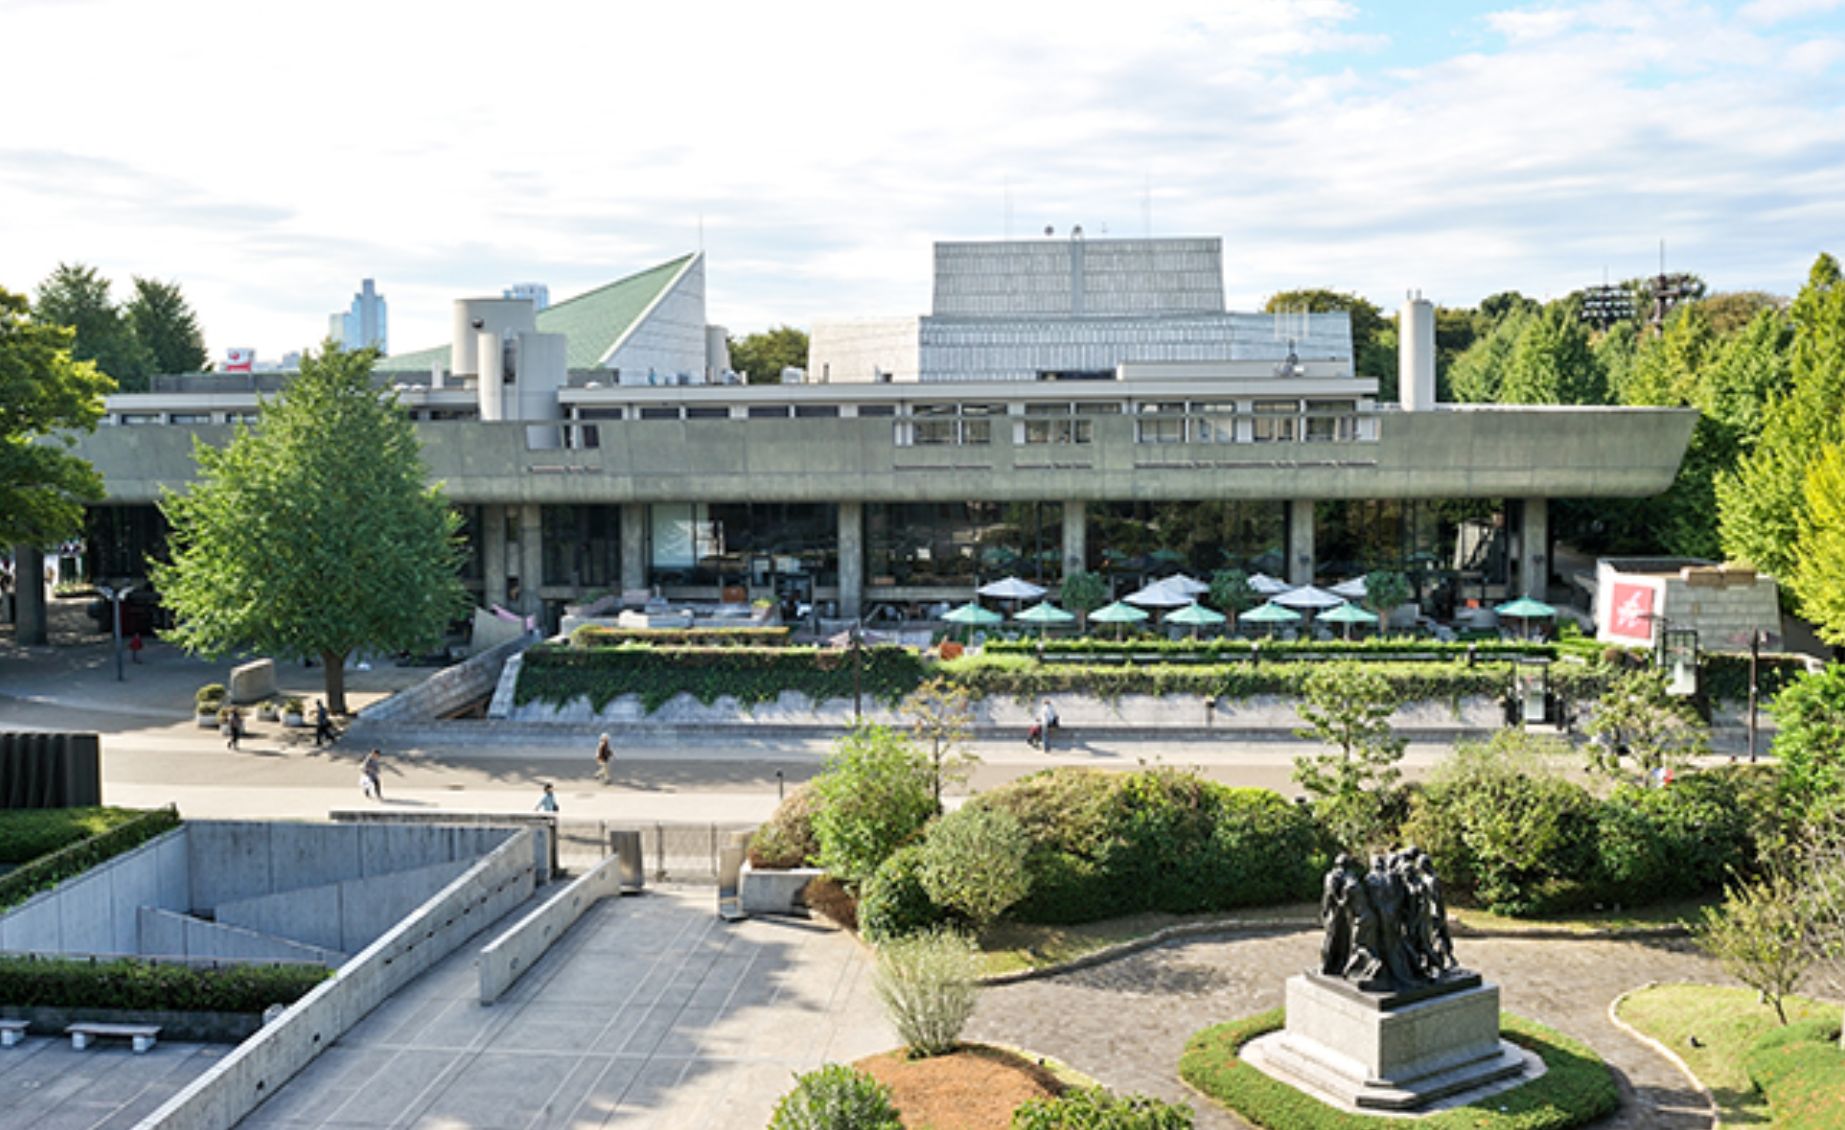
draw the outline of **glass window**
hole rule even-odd
[[[858,406],[856,414],[860,417],[891,417],[895,415],[895,406],[887,404],[867,404]]]
[[[753,405],[748,408],[748,417],[753,419],[764,418],[787,418],[790,414],[790,407],[786,405]]]
[[[1306,438],[1311,442],[1350,441],[1355,437],[1356,423],[1356,402],[1349,400],[1333,401],[1309,401],[1306,425]]]
[[[641,407],[640,411],[640,420],[676,420],[680,418],[680,409],[676,406],[671,407]]]
[[[799,418],[834,418],[840,416],[840,408],[836,405],[800,405],[795,407],[794,415]]]
[[[1253,404],[1252,438],[1257,442],[1292,442],[1297,439],[1300,403],[1295,400],[1256,400]]]
[[[580,588],[615,586],[620,580],[620,507],[612,505],[546,505],[541,507],[542,584]]]
[[[1014,574],[1048,585],[1061,581],[1062,516],[1060,503],[980,503],[866,504],[865,509],[866,579],[873,587],[965,585],[974,580]]]
[[[687,406],[685,410],[685,418],[690,419],[725,419],[729,417],[729,408],[721,406]]]

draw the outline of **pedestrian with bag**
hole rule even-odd
[[[382,802],[381,777],[381,751],[375,747],[366,755],[361,767],[361,790],[368,798]]]
[[[595,753],[596,768],[595,775],[598,780],[605,785],[611,784],[612,750],[611,739],[609,733],[602,733],[600,737]]]

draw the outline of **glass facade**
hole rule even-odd
[[[1061,583],[1062,505],[1056,502],[1018,503],[974,502],[871,504],[864,506],[864,539],[866,547],[866,584],[872,586],[963,584],[1015,575],[1043,584]]]
[[[767,584],[771,576],[808,576],[821,586],[837,585],[837,506],[830,503],[658,503],[648,506],[650,582],[664,584],[736,584],[740,583]]]
[[[541,539],[543,550],[543,585],[583,588],[619,588],[621,574],[620,551],[620,505],[547,505],[541,507]]]
[[[102,580],[147,577],[147,560],[165,558],[168,526],[165,516],[155,504],[93,506],[87,509],[85,527],[85,576]]]
[[[1488,499],[1434,500],[1379,500],[1322,501],[1315,505],[1316,583],[1331,583],[1379,569],[1400,570],[1409,577],[1425,607],[1439,617],[1451,616],[1457,604],[1469,599],[1485,599],[1483,587],[1507,585],[1512,566],[1508,533],[1514,519],[1505,501]]]
[[[1113,577],[1122,593],[1153,577],[1183,571],[1206,581],[1215,570],[1233,568],[1284,576],[1286,570],[1287,504],[1279,500],[1091,503],[1088,509],[1087,569]]]

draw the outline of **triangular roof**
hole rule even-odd
[[[688,254],[555,304],[535,315],[537,332],[560,333],[567,335],[566,364],[571,371],[604,367],[606,360],[689,267],[697,255]],[[381,358],[374,368],[381,372],[427,372],[438,366],[447,371],[452,365],[452,346],[443,346]]]

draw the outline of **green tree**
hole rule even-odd
[[[1831,990],[1832,999],[1845,1001],[1845,804],[1837,804],[1808,823],[1803,831],[1798,860],[1804,916],[1808,927],[1808,950],[1815,963],[1815,971]],[[1845,1054],[1845,1027],[1840,1028],[1839,1049]]]
[[[1377,570],[1366,575],[1365,582],[1366,593],[1365,602],[1380,618],[1380,631],[1386,627],[1390,613],[1410,600],[1413,590],[1411,584],[1403,573],[1393,570]]]
[[[1088,614],[1108,602],[1108,587],[1106,581],[1099,575],[1082,570],[1076,570],[1066,574],[1061,587],[1061,599],[1065,608],[1078,614],[1080,618],[1079,627],[1086,628]]]
[[[1407,742],[1392,732],[1389,720],[1398,705],[1397,695],[1386,679],[1356,663],[1331,663],[1318,666],[1304,679],[1300,699],[1295,708],[1307,726],[1296,731],[1299,737],[1315,740],[1337,751],[1295,757],[1293,778],[1313,799],[1314,814],[1343,849],[1361,850],[1384,845],[1401,806],[1399,765]]]
[[[213,656],[249,649],[322,660],[329,708],[344,712],[343,665],[349,655],[366,648],[392,652],[427,647],[468,604],[457,574],[462,555],[457,535],[459,520],[438,488],[427,485],[416,436],[393,396],[381,396],[370,380],[373,351],[344,352],[330,342],[321,355],[304,357],[300,374],[277,399],[263,403],[255,429],[241,427],[222,450],[194,442],[199,474],[186,493],[167,492],[161,505],[170,522],[170,563],[154,565],[154,579],[179,620],[174,639],[190,651]]]
[[[1502,384],[1524,326],[1535,316],[1516,306],[1499,318],[1488,321],[1470,346],[1454,360],[1449,372],[1449,384],[1454,400],[1464,403],[1495,403],[1499,401]]]
[[[1621,757],[1632,756],[1641,779],[1657,768],[1682,769],[1694,757],[1708,753],[1708,729],[1683,700],[1667,694],[1664,672],[1653,669],[1639,669],[1622,674],[1598,697],[1587,732],[1594,739],[1587,747],[1591,768],[1613,776],[1623,776]]]
[[[1524,321],[1499,384],[1498,402],[1510,404],[1595,404],[1604,402],[1606,392],[1605,377],[1589,343],[1588,331],[1568,302],[1553,303],[1539,316]]]
[[[766,331],[750,334],[740,339],[730,338],[728,344],[732,368],[747,375],[751,384],[771,384],[780,382],[782,369],[789,367],[805,369],[808,363],[809,349],[809,336],[805,331],[782,324]]]
[[[965,747],[973,725],[972,692],[965,686],[952,682],[944,676],[938,676],[917,687],[901,703],[900,712],[910,719],[915,736],[928,744],[935,810],[940,813],[943,784],[965,782],[978,760]]]
[[[1781,1025],[1788,1024],[1782,1001],[1795,989],[1814,957],[1809,941],[1809,905],[1796,882],[1779,870],[1771,870],[1767,877],[1731,886],[1721,908],[1705,907],[1695,937],[1700,946],[1721,962],[1727,972],[1758,992],[1774,1010]]]
[[[1306,288],[1279,292],[1270,296],[1262,310],[1269,313],[1305,312],[1322,313],[1343,311],[1349,314],[1354,363],[1361,374],[1380,379],[1380,395],[1386,399],[1395,396],[1397,372],[1396,340],[1392,323],[1375,304],[1358,295],[1321,288]]]
[[[1829,803],[1845,802],[1845,666],[1835,663],[1816,674],[1804,675],[1777,694],[1771,708],[1777,724],[1772,750],[1781,767],[1781,788],[1795,809],[1801,812],[1814,811]]]
[[[110,297],[110,282],[89,266],[62,263],[41,283],[33,310],[34,319],[43,324],[69,326],[76,332],[70,354],[79,361],[94,361],[97,367],[116,381],[122,391],[145,391],[152,360],[126,319]]]
[[[27,299],[0,288],[0,546],[43,546],[74,534],[82,528],[84,503],[101,500],[105,491],[102,478],[89,463],[59,447],[71,444],[68,432],[92,430],[103,413],[103,398],[115,385],[90,362],[74,360],[71,353],[72,331],[62,326],[30,321]],[[58,443],[41,442],[56,435]]]
[[[1697,305],[1717,333],[1729,334],[1741,329],[1765,313],[1779,310],[1787,302],[1784,297],[1761,291],[1736,291],[1711,294],[1699,300]]]
[[[1792,331],[1789,348],[1790,392],[1769,404],[1758,443],[1730,474],[1719,475],[1716,485],[1722,545],[1727,555],[1780,578],[1790,577],[1806,504],[1805,485],[1808,469],[1819,451],[1845,437],[1845,291],[1838,262],[1829,255],[1821,255],[1810,271],[1808,282],[1789,308]]]
[[[931,826],[925,840],[919,878],[931,902],[962,914],[978,931],[986,927],[1030,892],[1031,878],[1026,861],[1033,844],[1021,821],[1007,809],[970,804],[940,818]]]
[[[898,848],[916,836],[935,813],[934,780],[928,758],[901,734],[869,722],[840,737],[823,773],[809,783],[820,802],[812,824],[820,846],[818,863],[837,879],[856,887],[872,876],[880,864]]]
[[[150,357],[151,371],[157,374],[191,373],[205,371],[208,360],[202,334],[193,311],[177,284],[137,276],[133,278],[134,294],[123,311],[135,337]]]
[[[1210,604],[1230,617],[1230,625],[1233,630],[1238,616],[1260,602],[1260,597],[1251,585],[1247,574],[1239,569],[1224,569],[1213,572],[1208,599]]]
[[[1825,447],[1809,467],[1804,487],[1805,507],[1799,522],[1799,538],[1795,547],[1793,572],[1788,580],[1802,616],[1813,623],[1819,636],[1828,643],[1845,647],[1845,441]]]

